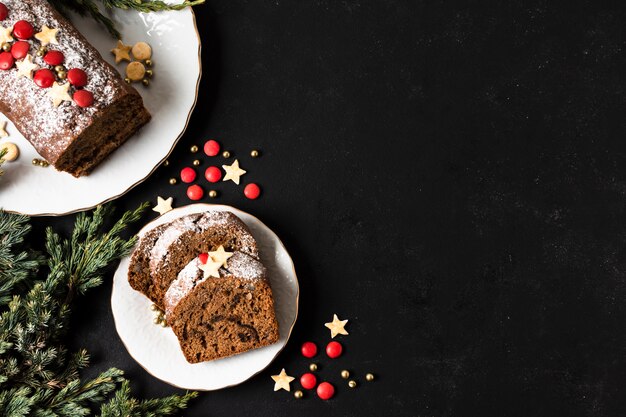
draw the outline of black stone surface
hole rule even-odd
[[[170,186],[167,180],[194,159],[188,147],[217,137],[250,172],[243,179],[263,185],[262,199],[248,202],[233,183],[217,185],[221,195],[215,202],[234,205],[259,217],[282,238],[294,259],[301,286],[300,315],[289,345],[267,370],[237,387],[200,395],[185,416],[322,416],[623,416],[626,376],[626,253],[625,249],[626,157],[625,47],[626,7],[620,2],[501,1],[497,2],[276,0],[272,1],[212,0],[196,11],[202,39],[204,75],[198,103],[188,130],[171,157],[172,164],[114,203],[123,210],[160,195],[176,197],[176,206],[187,204],[184,185]],[[150,376],[130,358],[115,332],[110,311],[110,281],[84,298],[75,309],[71,346],[87,348],[93,355],[92,373],[113,365],[126,370],[138,395],[153,396],[180,392]],[[320,375],[337,386],[337,397],[325,403],[308,392],[302,401],[285,392],[273,393],[270,376],[285,367],[294,377],[304,373],[310,361],[299,356],[299,344],[310,339],[322,346],[330,339],[323,325],[335,313],[350,320],[345,356],[333,361],[319,355]],[[68,231],[72,217],[36,219],[35,238],[48,225]],[[345,367],[358,376],[359,387],[351,391],[338,374]],[[366,371],[378,375],[376,383],[364,382]],[[247,155],[255,147],[263,153],[257,161]]]

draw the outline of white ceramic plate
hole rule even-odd
[[[276,344],[247,352],[232,357],[196,364],[189,364],[184,357],[176,337],[170,328],[163,328],[153,323],[155,313],[150,310],[151,302],[148,298],[130,287],[127,277],[130,257],[126,257],[121,262],[114,276],[111,305],[117,331],[129,353],[148,373],[170,384],[184,389],[203,390],[215,390],[239,384],[266,368],[285,346],[297,318],[299,287],[293,263],[284,246],[276,235],[256,217],[228,206],[204,204],[193,204],[169,212],[145,226],[139,233],[139,237],[159,225],[188,214],[203,212],[209,210],[230,211],[236,215],[248,226],[258,243],[261,259],[267,268],[275,302],[275,309],[279,325],[280,339]]]
[[[43,168],[32,165],[32,159],[39,156],[31,145],[24,139],[9,121],[7,129],[11,137],[3,140],[17,143],[22,155],[14,162],[4,164],[5,174],[0,183],[0,208],[29,215],[59,215],[87,209],[120,196],[147,178],[156,167],[167,157],[186,128],[191,113],[195,105],[201,73],[200,52],[201,47],[193,11],[189,8],[181,11],[143,14],[133,11],[115,11],[114,16],[126,44],[133,44],[138,41],[145,41],[152,45],[155,77],[150,88],[136,85],[153,117],[149,124],[117,150],[87,177],[77,179],[66,173],[59,172],[51,167]],[[88,18],[73,17],[72,22],[114,67],[123,72],[123,64],[115,65],[110,51],[115,45],[115,40],[110,37],[104,28]],[[1,113],[0,121],[7,120]]]

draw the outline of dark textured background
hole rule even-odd
[[[260,201],[247,201],[232,183],[217,186],[223,194],[216,202],[234,205],[259,217],[283,239],[295,262],[301,286],[300,315],[289,345],[268,369],[241,386],[201,395],[185,416],[297,415],[396,416],[623,416],[626,375],[626,283],[625,279],[626,125],[625,81],[626,7],[623,2],[578,2],[514,1],[485,2],[317,0],[269,1],[211,0],[196,11],[203,44],[204,75],[197,105],[188,130],[165,167],[116,203],[119,209],[128,209],[159,194],[176,196],[176,205],[187,204],[183,186],[169,186],[166,180],[194,159],[187,149],[215,136],[239,157],[250,181],[258,181],[266,191]],[[110,282],[77,305],[71,345],[87,347],[94,357],[94,371],[113,365],[127,370],[140,396],[162,395],[178,391],[146,374],[128,355],[115,332],[110,311]],[[270,376],[285,366],[293,376],[303,373],[309,361],[299,356],[299,343],[309,339],[325,344],[329,333],[322,325],[335,313],[350,320],[345,356],[333,362],[320,358],[323,377],[339,385],[337,398],[325,403],[309,395],[299,402],[286,392],[273,393]],[[358,374],[360,388],[349,391],[337,374],[344,367]],[[68,229],[71,218],[35,220],[37,235],[45,225]],[[362,375],[370,370],[380,377],[375,383],[364,383]],[[246,156],[253,147],[264,153],[258,161]]]

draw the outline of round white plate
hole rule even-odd
[[[208,210],[229,211],[238,216],[249,228],[258,243],[261,259],[267,269],[274,297],[276,314],[279,326],[280,338],[276,344],[243,353],[235,356],[197,364],[189,364],[184,357],[176,337],[170,328],[163,328],[153,323],[155,313],[149,309],[152,303],[147,297],[130,287],[127,277],[130,257],[123,258],[114,276],[111,304],[116,329],[130,355],[148,372],[157,378],[177,387],[195,390],[215,390],[235,385],[245,381],[267,367],[284,347],[288,340],[297,317],[299,288],[293,263],[282,242],[270,229],[254,216],[228,206],[205,204],[193,204],[169,212],[148,224],[139,233],[139,237],[159,225],[188,214],[203,212]]]
[[[17,161],[4,164],[5,173],[0,183],[0,209],[31,215],[59,215],[87,209],[120,196],[147,178],[156,167],[167,157],[186,128],[191,113],[195,105],[201,73],[200,51],[201,47],[193,11],[189,8],[181,11],[145,14],[132,11],[116,11],[113,16],[126,43],[131,45],[138,41],[147,41],[153,47],[154,77],[152,85],[148,89],[137,83],[137,89],[143,97],[145,105],[152,115],[152,120],[97,167],[91,175],[77,179],[66,173],[59,172],[51,167],[43,168],[32,165],[32,159],[40,156],[9,121],[7,129],[11,137],[1,140],[15,142],[22,153]],[[126,68],[123,64],[115,65],[111,51],[116,42],[103,27],[88,18],[73,17],[72,21],[79,30],[100,52],[105,59],[121,72]],[[7,120],[1,113],[0,121]]]

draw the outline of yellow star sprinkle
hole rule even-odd
[[[67,82],[61,85],[55,81],[52,86],[49,90],[47,94],[51,99],[52,97],[54,107],[58,107],[63,101],[72,101],[72,97],[68,93],[70,86],[71,85]]]
[[[220,266],[225,266],[223,267],[227,268],[227,260],[234,254],[231,252],[227,252],[225,251],[223,246],[221,244],[216,251],[209,252],[208,254],[214,262],[218,262]]]
[[[206,263],[204,264],[200,264],[198,268],[204,272],[204,278],[214,277],[218,278],[220,277],[219,273],[219,269],[222,265],[214,261],[210,258],[208,258]]]
[[[6,130],[7,122],[5,121],[1,122],[0,123],[0,137],[8,137],[9,135]]]
[[[18,77],[24,77],[32,79],[32,75],[33,71],[40,67],[32,61],[32,55],[27,55],[24,59],[15,63],[18,70],[17,73]]]
[[[49,44],[53,44],[58,45],[58,40],[57,42],[56,36],[58,32],[58,29],[53,29],[48,27],[44,25],[39,33],[35,34],[35,38],[41,42],[41,46],[46,46]]]
[[[348,335],[348,332],[344,328],[348,321],[349,320],[339,320],[338,315],[334,314],[333,318],[333,322],[325,323],[325,327],[329,328],[331,331],[331,338],[333,338],[339,334],[346,335]]]
[[[130,52],[132,48],[131,46],[126,45],[122,44],[124,43],[120,40],[119,39],[116,47],[110,51],[115,55],[115,60],[116,64],[117,64],[124,60],[129,61],[131,61]]]
[[[162,215],[172,210],[172,206],[173,198],[171,197],[164,199],[158,195],[157,200],[157,204],[152,210],[159,213],[161,215]]]
[[[244,175],[247,171],[240,168],[238,160],[235,160],[233,164],[229,166],[230,165],[222,165],[223,169],[226,171],[226,175],[224,176],[223,181],[233,180],[238,186],[240,182],[240,176]]]
[[[11,34],[12,32],[12,28],[10,28],[0,27],[0,45],[4,44],[4,43],[13,41],[14,40]]]
[[[274,391],[279,391],[277,390],[283,389],[287,391],[290,391],[290,382],[294,380],[295,378],[287,375],[285,369],[283,368],[280,373],[281,374],[271,376],[275,383],[274,387]]]

